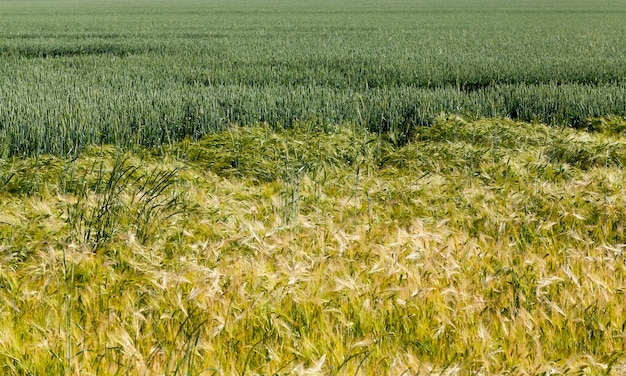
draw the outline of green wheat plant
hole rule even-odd
[[[188,138],[197,139],[235,124],[250,126],[264,122],[285,129],[300,123],[331,129],[339,124],[362,124],[369,130],[405,142],[418,126],[432,125],[439,113],[461,115],[467,118],[501,117],[560,126],[588,127],[588,120],[606,116],[626,117],[626,49],[623,25],[623,5],[618,1],[565,2],[468,1],[373,1],[365,8],[348,1],[332,3],[326,0],[289,3],[269,1],[262,5],[246,0],[231,2],[189,0],[154,4],[145,0],[126,3],[67,0],[42,2],[38,12],[28,3],[0,1],[0,69],[5,73],[0,79],[0,155],[9,157],[48,154],[73,157],[90,145],[111,144],[128,149],[170,144]],[[360,113],[353,100],[359,96]]]

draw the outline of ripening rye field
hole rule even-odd
[[[496,375],[620,375],[626,373],[626,190],[626,3],[619,1],[374,0],[96,1],[60,0],[0,1],[0,373],[20,375]]]

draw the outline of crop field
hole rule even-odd
[[[514,0],[312,0],[104,0],[0,0],[0,375],[626,375],[626,21],[624,0]]]
[[[305,128],[276,131],[269,127],[232,128],[196,141],[120,154],[112,147],[91,147],[76,160],[48,157],[4,161],[0,178],[0,369],[3,374],[328,375],[532,374],[619,375],[626,373],[625,339],[626,307],[625,204],[626,122],[599,122],[593,131],[551,128],[544,125],[492,119],[468,123],[460,118],[439,118],[432,127],[419,128],[412,141],[398,148],[385,138],[358,128],[330,134]]]
[[[0,1],[0,155],[74,155],[86,145],[104,143],[125,146],[153,146],[188,137],[197,138],[233,124],[248,125],[265,122],[277,127],[288,127],[298,121],[330,126],[347,122],[365,123],[371,131],[389,131],[404,139],[418,126],[430,124],[441,113],[460,114],[470,118],[503,117],[554,124],[584,125],[586,118],[610,115],[626,116],[626,9],[623,0],[582,1],[450,0],[335,1],[325,0],[145,1],[73,1],[69,0]]]

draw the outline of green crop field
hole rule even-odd
[[[476,0],[440,1],[275,1],[141,1],[0,1],[0,6],[0,153],[6,155],[71,154],[90,144],[110,143],[123,146],[164,144],[188,136],[195,138],[233,124],[250,125],[266,121],[276,127],[289,127],[295,122],[311,122],[326,126],[358,121],[374,131],[390,131],[404,138],[417,126],[429,124],[442,112],[472,117],[503,117],[554,124],[584,125],[585,118],[612,115],[626,116],[626,9],[623,0],[583,1],[480,1]]]
[[[0,375],[626,375],[626,2],[622,0],[337,0],[103,0],[0,0]]]

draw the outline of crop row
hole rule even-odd
[[[162,144],[188,136],[195,138],[220,129],[229,124],[269,123],[278,127],[288,127],[297,122],[306,122],[326,127],[347,122],[356,122],[366,125],[370,130],[409,135],[417,126],[431,124],[435,117],[443,113],[459,113],[469,117],[514,117],[529,121],[539,120],[580,125],[585,119],[611,114],[626,116],[626,87],[621,86],[545,85],[501,85],[466,93],[453,88],[427,89],[414,88],[372,89],[364,92],[350,91],[338,91],[322,87],[265,87],[259,88],[236,86],[187,86],[142,91],[141,95],[123,89],[102,91],[83,87],[78,89],[69,96],[39,96],[35,93],[3,93],[3,103],[10,103],[10,110],[0,113],[0,149],[4,155],[27,155],[49,153],[58,155],[71,154],[90,144],[110,143],[122,146],[146,146]]]

